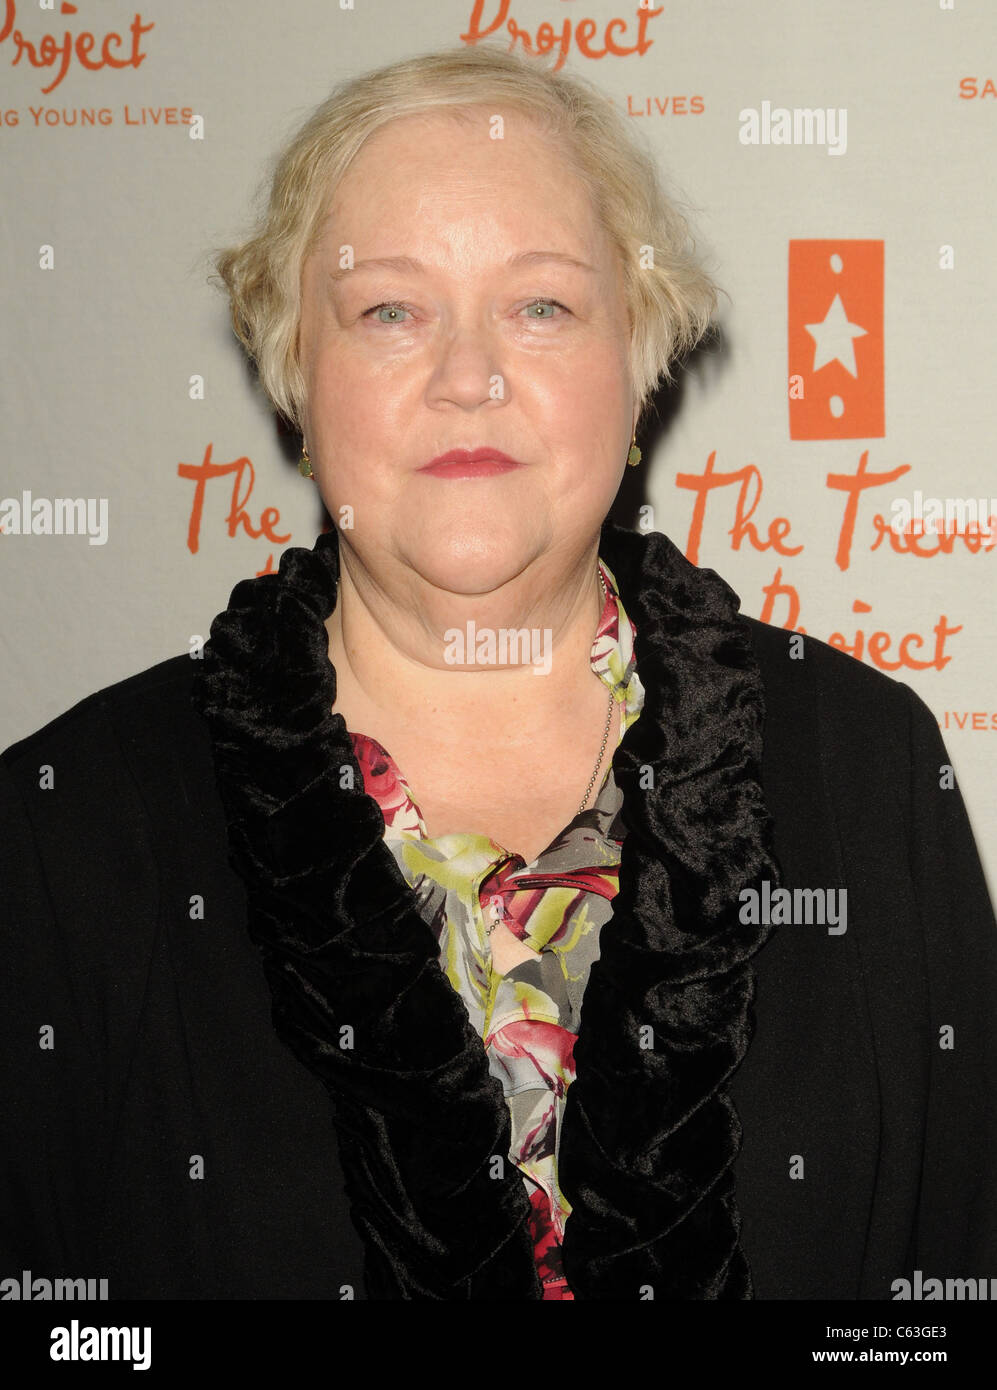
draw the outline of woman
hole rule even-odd
[[[336,524],[311,547],[286,550],[278,573],[238,584],[199,662],[177,657],[93,696],[3,755],[8,934],[6,1067],[15,1111],[3,1227],[5,1267],[108,1275],[111,1298],[711,1299],[892,1297],[893,1282],[913,1274],[997,1274],[994,1117],[997,932],[959,791],[939,786],[946,757],[933,717],[911,690],[827,647],[745,619],[725,582],[689,564],[663,535],[635,535],[605,522],[655,381],[707,328],[716,293],[622,118],[580,81],[482,46],[403,62],[345,85],[314,113],[283,152],[257,233],[218,259],[239,334],[274,405],[302,430],[302,463]]]

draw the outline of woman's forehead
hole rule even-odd
[[[565,139],[550,132],[519,111],[467,113],[455,114],[444,109],[394,118],[367,138],[339,185],[353,191],[381,173],[400,183],[424,184],[430,178],[436,186],[458,190],[476,181],[486,187],[495,178],[525,182],[536,177],[539,167],[545,179],[565,184],[581,183]]]
[[[379,130],[358,154],[330,199],[325,219],[326,240],[366,241],[362,254],[374,257],[398,253],[419,255],[413,248],[420,238],[446,236],[456,249],[488,239],[508,256],[551,246],[587,264],[598,262],[600,238],[594,206],[586,182],[574,171],[561,145],[538,128],[520,126],[496,141],[466,123],[422,117],[402,117]]]

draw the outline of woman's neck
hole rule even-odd
[[[535,564],[488,594],[468,596],[440,590],[414,574],[378,582],[341,543],[339,592],[336,607],[327,620],[329,656],[337,671],[337,709],[362,707],[397,725],[414,724],[444,714],[456,738],[482,733],[482,724],[518,726],[527,718],[534,733],[563,719],[565,703],[570,706],[595,678],[590,665],[591,649],[604,600],[597,572],[597,539],[588,552],[567,568]]]

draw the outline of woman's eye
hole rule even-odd
[[[527,316],[542,321],[555,317],[554,312],[539,314],[532,311],[539,309],[561,309],[568,312],[565,306],[552,299],[539,299],[526,306]]]
[[[375,314],[379,315],[378,321],[387,324],[402,322],[400,315],[409,312],[403,305],[389,302],[373,306],[364,312],[363,317],[368,317]],[[384,313],[388,317],[379,317]]]

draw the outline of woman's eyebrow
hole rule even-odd
[[[421,274],[429,269],[417,259],[405,256],[369,258],[355,262],[352,268],[329,271],[329,279],[336,283],[359,270],[376,269]],[[566,253],[555,251],[527,251],[510,257],[506,264],[507,268],[517,268],[521,266],[552,262],[594,273],[596,268]]]

